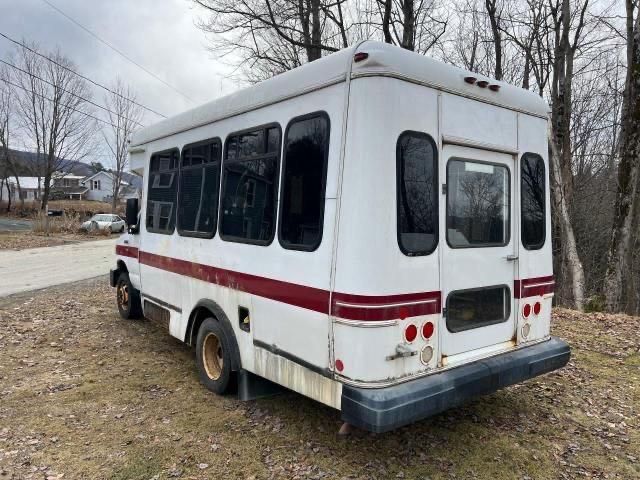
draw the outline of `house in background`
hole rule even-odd
[[[81,185],[87,188],[86,199],[110,203],[113,196],[113,192],[114,174],[108,171],[100,171],[88,177],[81,181]],[[131,198],[139,198],[141,190],[142,182],[140,176],[124,172],[123,171],[119,195],[121,201]]]
[[[38,201],[39,197],[38,188],[38,177],[19,176],[18,178],[20,183],[22,197],[21,197],[14,177],[7,178],[9,184],[3,183],[0,197],[0,201],[7,202],[10,194],[12,203],[18,203],[22,198],[26,204]]]
[[[63,172],[55,172],[53,179],[53,184],[51,188],[51,197],[57,199],[83,200],[87,198],[86,195],[88,190],[81,182],[85,177],[81,175],[67,174]]]

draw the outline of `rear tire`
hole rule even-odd
[[[231,341],[218,321],[211,317],[205,319],[199,329],[196,344],[196,363],[200,379],[207,389],[218,394],[223,394],[229,392],[232,387],[232,358]]]
[[[142,308],[140,294],[132,285],[127,272],[122,272],[119,276],[116,285],[116,292],[118,309],[122,318],[126,320],[138,319],[142,317]]]

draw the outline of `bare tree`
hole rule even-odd
[[[384,41],[388,43],[395,44],[405,49],[422,53],[426,53],[440,41],[446,32],[449,19],[448,13],[442,10],[436,0],[376,0],[380,23],[376,25],[381,29]]]
[[[41,197],[41,210],[47,211],[53,177],[57,172],[61,172],[69,166],[70,161],[79,160],[85,157],[91,149],[96,127],[94,120],[88,115],[90,92],[85,80],[71,73],[75,66],[57,50],[46,55],[54,61],[49,61],[33,52],[38,50],[37,45],[31,45],[29,50],[22,48],[17,50],[16,61],[20,70],[14,71],[11,77],[16,86],[16,107],[25,136],[34,144],[38,160],[38,174],[43,180],[43,191]]]
[[[502,48],[503,48],[502,32],[500,24],[501,22],[501,10],[498,5],[498,0],[485,0],[485,7],[490,21],[495,57],[495,63],[494,78],[501,81],[503,78],[502,64],[503,58]]]
[[[325,52],[334,52],[349,45],[348,31],[350,22],[344,9],[345,0],[192,0],[209,15],[198,24],[203,31],[211,34],[212,50],[221,57],[231,53],[241,61],[236,65],[243,68],[249,81],[258,81],[298,66],[319,59]]]
[[[632,0],[626,0],[626,49],[627,71],[623,101],[620,140],[620,148],[617,181],[617,192],[614,211],[614,219],[604,289],[607,309],[611,311],[620,311],[623,296],[623,281],[630,271],[630,259],[633,234],[634,218],[637,214],[636,207],[640,177],[640,16],[637,11],[638,5]]]
[[[115,212],[120,194],[123,180],[123,174],[128,166],[128,142],[132,133],[140,124],[142,117],[142,110],[135,101],[135,95],[131,87],[126,85],[118,77],[110,92],[105,98],[105,102],[109,111],[110,126],[105,127],[102,132],[112,156],[111,172],[113,177],[112,188],[112,212]]]
[[[20,183],[19,172],[14,162],[10,152],[11,132],[13,124],[14,123],[12,117],[14,112],[13,103],[14,102],[13,93],[14,89],[10,82],[7,69],[5,68],[0,68],[0,164],[3,168],[4,178],[9,194],[9,198],[8,211],[11,207],[11,192],[10,183],[8,179],[10,175],[13,175],[15,180],[19,198],[21,202],[21,206],[24,207],[24,199]]]

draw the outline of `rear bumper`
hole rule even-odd
[[[357,427],[374,432],[385,432],[434,415],[452,407],[457,406],[474,397],[494,392],[499,389],[560,368],[567,364],[570,357],[570,349],[567,343],[553,336],[550,340],[534,345],[484,359],[404,383],[384,388],[368,389],[343,385],[341,407],[343,420]]]

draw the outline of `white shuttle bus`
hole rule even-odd
[[[127,203],[128,230],[116,244],[117,264],[111,274],[120,312],[125,319],[143,315],[166,325],[171,335],[195,347],[197,368],[204,386],[220,394],[236,387],[242,400],[270,394],[280,385],[340,410],[345,423],[379,433],[428,417],[472,398],[565,366],[571,353],[567,344],[549,335],[553,289],[546,103],[533,93],[389,45],[367,41],[136,132],[130,146],[132,169],[144,176],[144,195]]]

